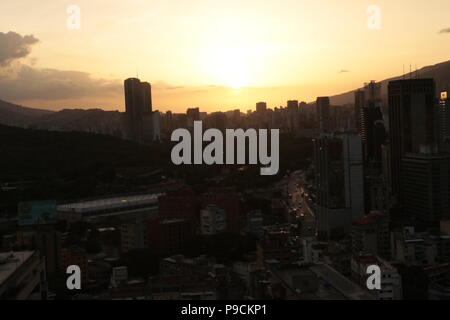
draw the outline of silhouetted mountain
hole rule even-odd
[[[395,77],[387,79],[381,81],[382,85],[382,98],[387,100],[387,88],[389,81],[401,79],[404,77],[405,79],[414,78],[418,76],[421,78],[433,78],[436,82],[437,93],[438,92],[450,89],[450,60],[445,62],[430,66],[427,66],[422,68],[416,72],[408,73],[403,76],[402,75]],[[349,103],[354,103],[354,93],[357,89],[350,91],[342,94],[336,95],[330,97],[330,102],[334,105],[341,105]]]
[[[27,127],[31,124],[36,121],[43,116],[49,115],[53,113],[52,111],[46,110],[37,109],[25,107],[0,100],[0,124],[22,127]]]
[[[65,109],[60,111],[45,115],[39,118],[30,125],[31,128],[52,130],[59,131],[77,131],[99,133],[111,135],[120,135],[121,121],[121,113],[118,111],[106,111],[99,109],[90,109],[86,110],[82,109]]]
[[[106,111],[99,109],[66,109],[56,112],[47,110],[35,109],[21,106],[0,100],[0,124],[25,128],[41,129],[59,131],[75,131],[99,133],[111,135],[120,135],[121,121],[121,114],[117,111]]]

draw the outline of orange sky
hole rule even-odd
[[[57,109],[78,107],[83,108],[98,107],[123,110],[123,80],[138,73],[140,78],[153,84],[153,101],[156,109],[183,112],[189,107],[199,106],[204,111],[224,110],[238,108],[244,111],[253,107],[258,100],[266,101],[270,107],[282,105],[289,99],[312,101],[316,96],[331,95],[357,88],[369,80],[380,80],[401,74],[403,64],[421,67],[450,59],[450,32],[439,32],[450,27],[450,0],[377,0],[368,2],[364,0],[271,0],[267,1],[245,0],[212,1],[208,0],[165,0],[145,1],[141,0],[55,1],[24,0],[11,2],[5,0],[0,3],[0,32],[16,32],[22,36],[33,34],[39,41],[30,45],[30,53],[0,67],[0,98],[30,106]],[[73,3],[80,8],[80,28],[75,30],[67,29],[68,8]],[[373,23],[374,12],[367,12],[368,6],[376,4],[380,10],[379,28],[369,28],[368,21]]]

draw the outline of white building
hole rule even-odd
[[[208,205],[205,209],[201,210],[200,219],[201,227],[200,225],[201,230],[201,234],[206,235],[213,235],[221,233],[225,231],[227,226],[226,218],[226,214],[225,210],[218,207],[214,205]]]

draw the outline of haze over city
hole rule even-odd
[[[380,9],[379,28],[370,29],[368,23],[371,13],[367,11],[372,2],[355,0],[281,1],[240,1],[214,2],[201,0],[187,1],[117,1],[38,1],[24,0],[12,2],[1,1],[0,12],[9,12],[0,21],[0,99],[32,107],[59,110],[65,108],[102,108],[106,110],[124,110],[123,93],[123,80],[137,75],[152,84],[155,110],[184,112],[187,107],[199,107],[205,111],[254,108],[256,101],[266,101],[269,107],[282,106],[288,98],[313,102],[316,97],[337,94],[358,88],[369,79],[380,80],[399,75],[411,64],[413,69],[446,61],[450,50],[448,15],[450,4],[448,0],[418,1],[395,1],[379,0],[376,4]],[[80,8],[80,29],[70,30],[67,26],[68,6],[73,4]]]

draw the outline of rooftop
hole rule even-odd
[[[0,253],[0,286],[5,281],[11,276],[13,275],[15,271],[19,269],[36,251],[22,251],[20,252],[14,252],[12,256],[10,252],[4,253]]]
[[[99,199],[78,202],[66,204],[58,205],[57,210],[64,212],[73,212],[82,213],[96,211],[100,210],[115,209],[126,208],[131,206],[148,205],[157,204],[159,198],[162,194],[145,194],[141,195],[137,195],[116,197]]]

